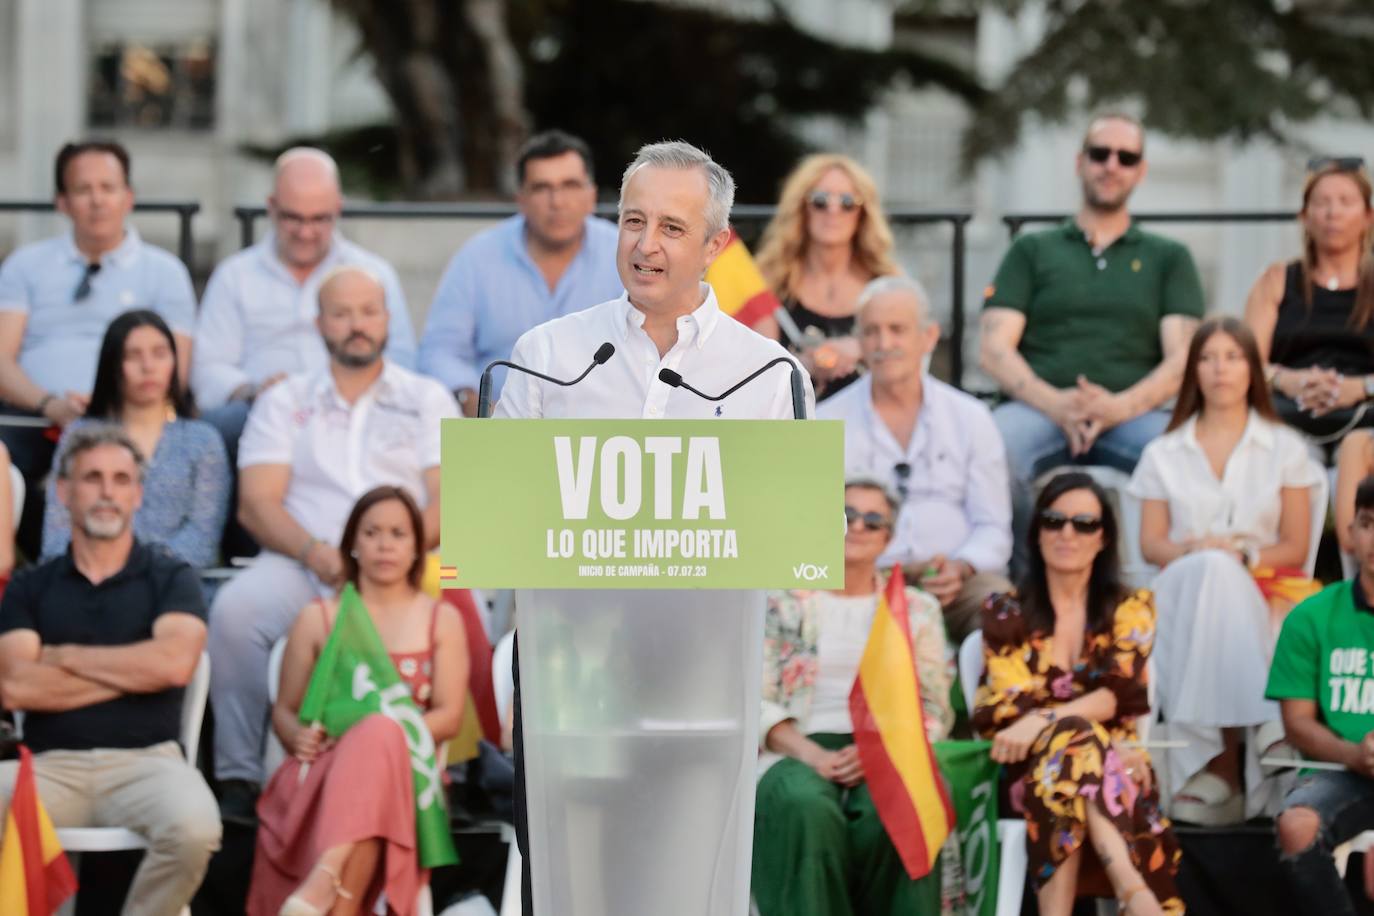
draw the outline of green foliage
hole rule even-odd
[[[1042,5],[1046,28],[1040,44],[1014,64],[1002,84],[979,104],[964,144],[967,162],[1008,151],[1018,143],[1027,116],[1060,122],[1082,111],[1134,103],[1151,131],[1204,140],[1269,138],[1285,141],[1301,138],[1295,126],[1320,114],[1346,111],[1368,118],[1374,108],[1374,38],[1365,4],[1304,2],[1291,0],[1049,0]],[[1027,5],[1025,0],[990,0],[979,5],[1017,12]]]

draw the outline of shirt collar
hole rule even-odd
[[[102,266],[106,264],[123,267],[136,256],[142,245],[141,237],[134,227],[126,224],[124,237],[118,246],[100,256]],[[69,259],[84,266],[89,263],[89,258],[75,244],[74,231],[69,228],[64,235],[66,254]]]
[[[1272,424],[1264,419],[1252,408],[1248,414],[1246,426],[1235,448],[1240,449],[1248,443],[1252,443],[1266,450],[1272,450],[1275,445],[1275,431]],[[1198,415],[1194,414],[1179,428],[1182,434],[1176,442],[1201,452],[1201,447],[1197,440],[1195,429]]]
[[[131,549],[124,566],[117,572],[98,584],[110,583],[140,572],[148,565],[150,558],[148,549],[135,537],[132,542]],[[69,542],[67,550],[53,561],[58,564],[58,571],[64,575],[79,578],[82,582],[90,582],[75,564],[72,547]]]
[[[312,396],[315,400],[331,404],[335,403],[350,407],[339,394],[330,367],[332,363],[327,365],[313,379],[310,390]],[[378,396],[390,394],[396,390],[397,380],[396,368],[391,361],[382,357],[383,366],[382,373],[364,393],[364,397],[369,395]]]
[[[1078,224],[1075,216],[1068,216],[1060,225],[1060,232],[1068,238],[1089,244],[1086,235],[1083,230]],[[1135,243],[1141,240],[1143,232],[1133,219],[1128,226],[1127,230],[1111,244],[1126,243]]]
[[[699,350],[703,348],[718,324],[722,314],[713,287],[703,281],[699,287],[707,293],[702,303],[691,313],[677,320],[680,339],[684,328],[689,329],[690,339],[689,344]],[[616,329],[622,343],[631,329],[642,329],[646,315],[630,302],[627,291],[617,301],[621,320],[617,322]]]

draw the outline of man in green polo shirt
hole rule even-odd
[[[1265,696],[1279,702],[1287,741],[1309,760],[1338,764],[1342,769],[1322,769],[1304,777],[1287,797],[1278,820],[1279,858],[1298,900],[1304,901],[1304,912],[1332,916],[1356,914],[1333,860],[1332,849],[1367,829],[1374,829],[1374,476],[1358,485],[1350,534],[1360,573],[1353,580],[1334,584],[1298,605],[1286,618],[1277,644]]]
[[[1168,414],[1158,408],[1177,394],[1189,341],[1204,311],[1203,291],[1191,255],[1182,244],[1144,231],[1132,223],[1126,202],[1146,173],[1143,125],[1129,116],[1108,113],[1091,121],[1075,163],[1084,198],[1078,213],[1054,229],[1022,235],[1012,244],[986,293],[981,321],[981,365],[1009,399],[993,413],[1008,450],[1018,532],[1030,507],[1029,483],[1039,474],[1063,463],[1106,464],[1131,473],[1145,445],[1165,430]]]

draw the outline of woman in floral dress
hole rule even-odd
[[[1147,660],[1153,643],[1155,614],[1149,591],[1130,593],[1120,584],[1116,520],[1101,488],[1085,473],[1065,473],[1051,480],[1037,501],[1032,523],[1029,572],[1018,595],[993,596],[983,611],[985,670],[974,709],[974,728],[993,741],[992,758],[1008,766],[1012,805],[1025,814],[1030,872],[1042,916],[1068,916],[1079,891],[1114,895],[1128,916],[1185,912],[1174,883],[1181,854],[1162,812],[1149,756],[1138,746],[1134,720],[1148,711]],[[1110,888],[1101,888],[1104,873]]]

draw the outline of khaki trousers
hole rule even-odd
[[[124,827],[143,836],[149,845],[135,876],[122,912],[128,916],[175,916],[186,906],[201,883],[211,854],[220,847],[221,827],[216,801],[198,771],[184,760],[178,743],[170,741],[144,748],[73,751],[55,750],[34,754],[34,770],[40,799],[55,827]],[[7,811],[18,769],[17,761],[0,763],[0,816]]]

